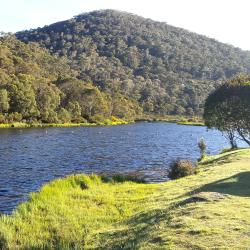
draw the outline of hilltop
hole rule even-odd
[[[118,94],[130,100],[134,103],[138,103],[145,113],[162,115],[169,114],[200,115],[203,110],[203,103],[208,93],[223,81],[239,73],[250,73],[250,52],[245,51],[189,31],[171,26],[165,23],[158,22],[128,13],[112,10],[103,10],[80,14],[69,20],[56,23],[40,28],[18,32],[15,37],[25,42],[38,42],[42,47],[46,48],[54,55],[67,58],[72,69],[77,72],[77,78],[92,83],[102,91],[115,98]]]

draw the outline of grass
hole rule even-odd
[[[160,115],[144,114],[135,118],[136,121],[140,121],[157,122],[174,122],[172,123],[182,122],[190,120],[195,121],[200,121],[201,119],[200,117],[196,117],[180,115]]]
[[[0,128],[33,128],[31,127],[37,128],[54,127],[71,127],[88,126],[95,126],[100,124],[90,123],[28,123],[20,122],[16,122],[14,123],[4,124],[0,124]]]
[[[21,249],[151,249],[247,249],[250,245],[250,149],[243,149],[235,151],[228,152],[211,157],[206,157],[199,165],[197,174],[177,180],[165,183],[151,184],[132,182],[127,179],[118,178],[119,181],[95,176],[76,175],[56,180],[45,185],[39,192],[31,194],[30,200],[20,205],[11,216],[1,216],[0,221],[0,248]],[[215,192],[222,194],[224,198],[217,201],[210,199],[198,202],[189,202],[192,196],[201,192],[206,198]]]
[[[122,125],[129,124],[133,123],[133,121],[126,121],[122,119],[112,116],[111,115],[110,119],[105,119],[91,123],[90,122],[80,123],[34,123],[16,122],[10,123],[4,124],[6,123],[0,123],[0,129],[3,128],[36,128],[57,127],[70,127],[91,126],[109,126]],[[143,115],[145,116],[137,117],[135,120],[135,122],[145,121],[152,122],[164,122],[175,123],[181,125],[183,125],[204,126],[204,122],[202,121],[200,117],[189,117],[175,115],[161,116],[153,116],[147,115],[149,116]]]
[[[33,128],[31,127],[37,128],[56,127],[71,127],[90,126],[111,126],[127,124],[129,123],[119,118],[113,118],[111,119],[106,119],[102,121],[94,123],[87,123],[89,122],[83,123],[29,123],[19,122],[4,124],[0,124],[0,128]]]
[[[176,123],[179,125],[183,125],[198,126],[204,126],[206,125],[202,122],[197,122],[193,121],[195,122],[191,121],[181,121]]]
[[[193,116],[175,115],[167,115],[163,116],[151,115],[144,115],[136,118],[136,121],[140,121],[157,122],[162,122],[175,123],[181,125],[202,126],[204,126],[205,125],[203,120],[201,117]]]

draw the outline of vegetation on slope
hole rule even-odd
[[[242,149],[207,158],[199,164],[198,171],[196,175],[165,183],[153,184],[141,184],[133,182],[126,182],[120,183],[112,181],[105,181],[99,177],[95,176],[76,175],[54,181],[44,186],[40,192],[32,194],[29,201],[20,205],[16,211],[10,216],[1,216],[0,221],[0,246],[4,249],[104,249],[209,249],[213,248],[220,249],[246,249],[250,244],[249,230],[250,218],[250,200],[249,167],[250,149]]]
[[[0,40],[0,123],[12,124],[23,123],[32,123],[33,125],[39,123],[84,123],[86,122],[104,124],[109,124],[122,123],[121,119],[130,120],[141,110],[136,101],[131,100],[117,92],[115,98],[111,98],[110,94],[102,92],[90,82],[88,82],[76,79],[76,72],[70,69],[65,58],[58,58],[49,54],[49,52],[34,43],[25,44],[10,35],[4,35]]]
[[[26,42],[35,41],[56,55],[68,58],[71,68],[78,72],[77,77],[85,81],[91,81],[102,90],[109,94],[112,98],[116,98],[117,91],[130,99],[138,102],[145,112],[164,115],[171,114],[201,115],[204,100],[209,92],[223,80],[230,78],[239,73],[250,71],[250,53],[191,32],[162,23],[143,18],[132,14],[111,10],[103,10],[79,15],[69,20],[53,24],[45,27],[16,33],[17,38]]]

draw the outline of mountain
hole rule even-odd
[[[15,36],[23,42],[37,42],[56,56],[67,58],[71,69],[77,73],[76,77],[85,82],[92,82],[101,91],[109,95],[112,100],[118,96],[130,100],[134,103],[138,103],[145,113],[162,114],[183,114],[190,115],[202,113],[204,100],[210,91],[226,79],[230,78],[237,74],[250,72],[250,52],[245,51],[192,32],[131,14],[112,10],[102,10],[78,15],[71,19],[40,28],[18,32]]]

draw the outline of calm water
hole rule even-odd
[[[185,126],[168,123],[136,123],[138,124],[110,127],[88,127],[66,128],[28,129],[0,129],[0,212],[9,213],[22,201],[26,200],[29,192],[38,190],[44,183],[56,178],[78,172],[89,173],[112,172],[133,172],[137,171],[146,176],[149,181],[161,181],[166,180],[166,172],[169,162],[173,159],[179,157],[183,158],[196,159],[200,156],[197,143],[203,136],[208,144],[208,154],[214,154],[229,145],[219,132],[215,131],[207,131],[205,127]]]

